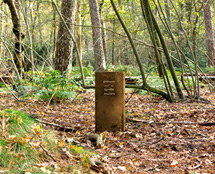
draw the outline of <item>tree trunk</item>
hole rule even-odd
[[[192,47],[193,51],[194,57],[197,61],[197,52],[196,54],[197,48],[197,42],[196,41],[198,33],[197,29],[197,25],[199,18],[198,14],[197,16],[196,14],[195,21],[193,24],[194,26],[192,33],[192,37],[193,45]]]
[[[163,49],[165,57],[166,57],[167,63],[169,67],[170,72],[172,76],[176,89],[179,97],[182,99],[184,98],[184,96],[181,88],[175,71],[172,60],[169,54],[169,51],[168,51],[166,43],[161,32],[157,22],[151,10],[151,8],[148,0],[141,0],[141,5],[143,9],[144,6],[147,14],[148,12],[151,17],[152,22],[155,29],[157,33],[160,40],[161,45]],[[147,19],[146,17],[145,19]]]
[[[102,39],[104,54],[104,55],[107,60],[107,50],[106,35],[106,30],[103,28],[106,28],[105,22],[103,18],[102,11],[103,6],[104,4],[104,0],[102,0],[102,3],[101,1],[99,8],[99,12],[101,21],[102,31],[101,29],[102,35]]]
[[[76,29],[76,37],[77,45],[77,49],[79,52],[80,58],[82,62],[82,47],[81,40],[82,42],[81,33],[81,4],[80,0],[77,2],[76,20],[76,26],[77,24]],[[79,65],[79,62],[77,57],[76,60],[76,65]]]
[[[28,36],[29,41],[30,55],[29,54],[30,58],[31,59],[27,59],[27,57],[28,55],[24,57],[24,62],[23,66],[25,71],[29,71],[31,67],[32,73],[33,75],[34,73],[34,60],[33,47],[32,32],[30,25],[30,21],[29,10],[30,9],[28,5],[27,6],[27,1],[25,1],[24,6],[23,14],[26,26],[27,31],[26,32]]]
[[[94,56],[95,58],[95,67],[96,71],[104,71],[104,70],[106,67],[105,62],[105,58],[104,53],[102,40],[101,25],[99,14],[99,9],[98,5],[97,0],[89,0],[90,11],[92,27],[93,37]]]
[[[215,67],[215,45],[213,29],[212,14],[211,4],[211,0],[205,0],[203,1],[204,3],[204,10],[205,26],[206,39],[207,47],[208,63],[209,67],[211,65]]]
[[[23,57],[22,53],[23,51],[22,40],[24,39],[25,35],[22,33],[21,24],[19,12],[19,2],[18,0],[12,1],[14,0],[4,0],[3,2],[7,4],[9,8],[10,11],[13,24],[13,32],[16,38],[15,41],[15,46],[14,61],[17,68],[20,76],[22,77],[23,67]]]
[[[165,7],[166,15],[169,27],[171,28],[172,24],[171,19],[171,15],[170,11],[169,0],[164,0],[165,4]]]
[[[115,65],[116,64],[115,57],[115,19],[113,19],[113,28],[112,41],[112,65]]]
[[[67,70],[67,69],[69,65],[72,61],[73,43],[69,33],[64,24],[63,21],[61,21],[59,27],[57,39],[56,44],[56,50],[55,54],[54,65],[55,69],[60,71],[62,73]],[[76,2],[76,0],[62,0],[61,9],[61,13],[69,29],[73,34],[74,32],[74,24],[73,26],[75,20]]]
[[[159,46],[160,48],[161,46],[158,36],[156,32],[156,30],[152,21],[152,18],[149,11],[149,7],[145,6],[147,5],[145,4],[141,6],[145,8],[143,10],[142,8],[143,15],[146,22],[151,39],[154,46],[155,58],[156,63],[158,72],[160,77],[163,77],[164,75],[164,74],[161,62],[163,61],[162,59],[162,55],[161,51],[158,50]]]
[[[52,30],[50,38],[50,45],[53,44],[53,53],[52,57],[53,59],[55,54],[56,48],[56,32],[57,34],[56,30],[57,26],[56,19],[56,14],[57,14],[53,3],[52,2],[53,13],[53,17]]]
[[[29,8],[30,10],[31,23],[31,27],[32,39],[33,44],[34,42],[35,40],[36,42],[36,38],[37,36],[35,34],[36,23],[38,19],[38,18],[40,15],[40,3],[42,2],[38,1],[36,7],[35,11],[33,8]],[[36,12],[36,16],[35,14]]]
[[[4,21],[3,23],[4,19],[3,17],[4,15],[3,10],[4,12],[4,8],[3,4],[0,8],[0,9],[2,12],[0,16],[0,22],[1,20],[0,27],[0,34],[3,35],[4,27]],[[3,44],[0,40],[0,58],[4,57],[3,56],[3,47],[2,46]]]

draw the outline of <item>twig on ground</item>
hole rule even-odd
[[[191,136],[191,133],[186,129],[183,130],[187,133],[188,136]]]
[[[187,169],[193,170],[198,168],[202,165],[202,161],[198,160],[199,164],[195,166],[191,167],[190,167]]]
[[[13,90],[10,90],[10,89],[4,81],[2,77],[0,75],[0,78],[3,83],[7,89],[17,101],[20,101],[16,95],[11,91]]]
[[[132,155],[129,153],[127,154],[120,155],[114,156],[107,156],[110,158],[118,158],[116,159],[123,157]]]
[[[152,145],[158,143],[163,140],[164,140],[164,137],[162,137],[156,141],[152,142],[148,142],[144,141],[144,142],[140,140],[121,140],[123,139],[119,140],[113,140],[109,138],[105,138],[108,140],[122,142],[126,142],[139,143],[143,144],[149,146],[147,145]]]
[[[40,144],[41,145],[39,145],[46,154],[48,156],[55,162],[56,162],[55,158],[51,155],[45,147]]]
[[[131,94],[129,98],[126,99],[125,104],[127,104],[133,96],[135,94],[139,91],[138,90],[134,90]]]
[[[79,93],[77,93],[75,97],[72,99],[71,103],[80,95],[80,91]]]
[[[35,120],[37,121],[44,124],[56,127],[60,128],[58,129],[65,132],[76,132],[77,130],[71,127],[64,127],[60,125],[53,123],[51,123],[37,119]]]
[[[147,143],[150,145],[156,144],[165,139],[163,138],[165,137],[161,137],[160,139],[154,142]]]
[[[48,102],[47,105],[48,107],[53,98],[56,92],[56,90],[55,90]]]
[[[207,126],[214,126],[215,124],[215,122],[201,122],[203,123],[199,122],[150,122],[143,120],[135,119],[126,117],[127,122],[128,121],[135,122],[139,122],[147,124],[158,124],[162,125],[171,124],[177,124],[192,125]]]

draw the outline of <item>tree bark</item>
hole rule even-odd
[[[64,24],[62,20],[60,21],[57,39],[56,44],[56,49],[54,63],[54,68],[62,73],[67,70],[67,69],[69,65],[72,61],[72,57],[73,47],[74,45],[71,38],[69,33]],[[76,2],[76,0],[62,0],[61,9],[61,13],[69,29],[73,34],[74,32],[74,24],[73,26],[75,20]]]
[[[142,10],[144,18],[146,22],[151,39],[154,46],[155,58],[156,63],[157,65],[157,69],[160,77],[164,77],[164,73],[163,68],[161,62],[163,61],[162,59],[162,55],[161,51],[158,50],[159,47],[161,47],[161,45],[159,41],[158,34],[157,36],[156,30],[152,21],[152,18],[149,11],[149,7],[145,4],[143,4],[142,7],[145,7]],[[141,4],[143,2],[142,0]]]
[[[82,61],[82,46],[81,41],[82,43],[81,30],[81,4],[80,0],[77,2],[76,20],[76,24],[77,24],[76,30],[76,34],[77,48],[78,49],[81,61]],[[79,64],[78,58],[76,58],[76,66],[80,65]]]
[[[213,29],[212,14],[211,4],[211,0],[203,0],[204,4],[204,10],[205,26],[206,39],[207,47],[208,63],[209,67],[211,65],[215,67],[215,45]]]
[[[24,39],[25,35],[22,33],[21,24],[19,13],[19,2],[18,0],[12,1],[14,0],[4,0],[3,2],[7,4],[9,8],[10,11],[13,24],[13,32],[16,38],[15,41],[15,46],[14,61],[17,68],[20,76],[22,77],[23,67],[23,57],[22,53],[23,51],[22,40]]]
[[[160,40],[161,45],[163,49],[164,53],[165,56],[169,67],[170,72],[174,82],[178,95],[182,100],[184,97],[182,90],[180,86],[179,81],[176,74],[171,57],[170,58],[169,52],[167,48],[167,46],[162,34],[159,27],[157,22],[151,10],[151,8],[149,4],[149,1],[147,0],[141,0],[141,4],[143,7],[141,8],[145,7],[145,8],[151,17],[152,22],[155,29],[157,33]]]
[[[166,15],[169,27],[171,28],[172,24],[171,19],[171,15],[170,11],[169,0],[164,0],[165,4],[165,7]]]
[[[115,30],[115,19],[113,19],[112,26],[113,24],[113,27],[112,31],[113,29],[112,40],[112,65],[116,65],[115,56],[115,32],[114,34]]]
[[[102,13],[102,9],[104,4],[104,0],[102,0],[99,6],[99,12],[101,21],[102,31],[101,29],[102,35],[102,39],[104,54],[105,58],[107,58],[107,50],[106,35],[106,30],[103,28],[106,28],[106,26]]]
[[[104,71],[104,70],[106,67],[105,62],[105,58],[104,53],[102,40],[101,23],[99,13],[99,9],[98,5],[97,0],[89,0],[90,11],[92,27],[93,37],[94,56],[95,58],[95,67],[96,71]]]
[[[4,27],[3,22],[4,24],[3,20],[4,22],[3,13],[2,13],[1,13],[0,18],[1,23],[0,24],[0,34],[3,35]],[[3,57],[3,47],[2,46],[3,44],[0,40],[0,58]],[[4,11],[4,7],[3,4],[0,8],[1,11],[3,12]]]

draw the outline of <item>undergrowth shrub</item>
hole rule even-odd
[[[140,74],[138,66],[126,65],[109,65],[106,70],[107,71],[112,71],[121,72],[125,72],[125,75],[128,76],[139,76]]]
[[[1,125],[0,134],[0,169],[3,168],[6,173],[15,173],[27,171],[31,169],[31,167],[37,163],[42,162],[39,157],[38,148],[33,148],[33,143],[42,142],[35,135],[34,128],[35,130],[36,125],[34,125],[36,122],[26,114],[20,111],[13,110],[9,109],[9,110],[0,111],[0,121]],[[34,170],[42,173],[38,168]]]
[[[33,77],[32,82],[27,80],[23,84],[16,87],[16,89],[18,92],[19,96],[23,98],[28,97],[33,97],[38,98],[42,100],[49,100],[52,102],[58,102],[61,100],[66,100],[64,99],[72,100],[76,97],[77,97],[78,93],[82,92],[80,77],[76,74],[78,76],[71,76],[72,74],[68,76],[64,74],[62,75],[59,71],[55,70],[49,70],[49,71],[36,75]]]
[[[53,70],[45,73],[44,73],[42,77],[38,77],[34,78],[35,83],[38,88],[39,89],[35,92],[35,96],[41,99],[46,100],[53,99],[51,100],[58,101],[64,99],[71,99],[75,96],[79,89],[74,79],[67,79],[65,75],[61,75],[61,74],[59,71]]]
[[[71,173],[78,170],[81,173],[85,173],[90,167],[90,158],[96,154],[84,149],[82,147],[77,145],[72,141],[66,143],[63,139],[57,139],[54,132],[50,130],[46,130],[40,127],[37,121],[29,115],[17,110],[8,109],[6,110],[0,111],[0,173],[10,174],[15,173],[26,173],[28,172],[34,174],[58,173],[64,171]],[[65,150],[68,153],[74,154],[77,158],[71,158],[69,162],[68,159],[63,159],[63,154],[65,154]],[[63,160],[63,163],[57,163],[58,160]],[[55,165],[54,167],[52,161],[55,161]]]

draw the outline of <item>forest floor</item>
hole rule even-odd
[[[106,173],[141,173],[178,174],[182,173],[186,174],[203,173],[215,173],[215,125],[205,124],[197,124],[207,122],[215,122],[215,95],[204,88],[201,92],[202,97],[210,101],[210,104],[204,101],[196,102],[182,101],[174,103],[170,103],[158,96],[133,94],[130,92],[126,92],[126,130],[122,132],[111,133],[107,132],[102,133],[103,139],[105,139],[104,143],[97,146],[89,141],[88,137],[91,133],[95,133],[95,101],[94,92],[89,91],[82,94],[77,98],[71,102],[66,101],[59,103],[51,103],[39,101],[34,99],[30,99],[22,101],[17,101],[10,96],[4,94],[0,94],[0,109],[14,109],[21,110],[34,115],[42,122],[44,126],[51,129],[55,129],[60,139],[65,139],[72,138],[81,146],[87,149],[90,149],[99,155],[105,169]],[[95,170],[99,171],[99,168]]]

